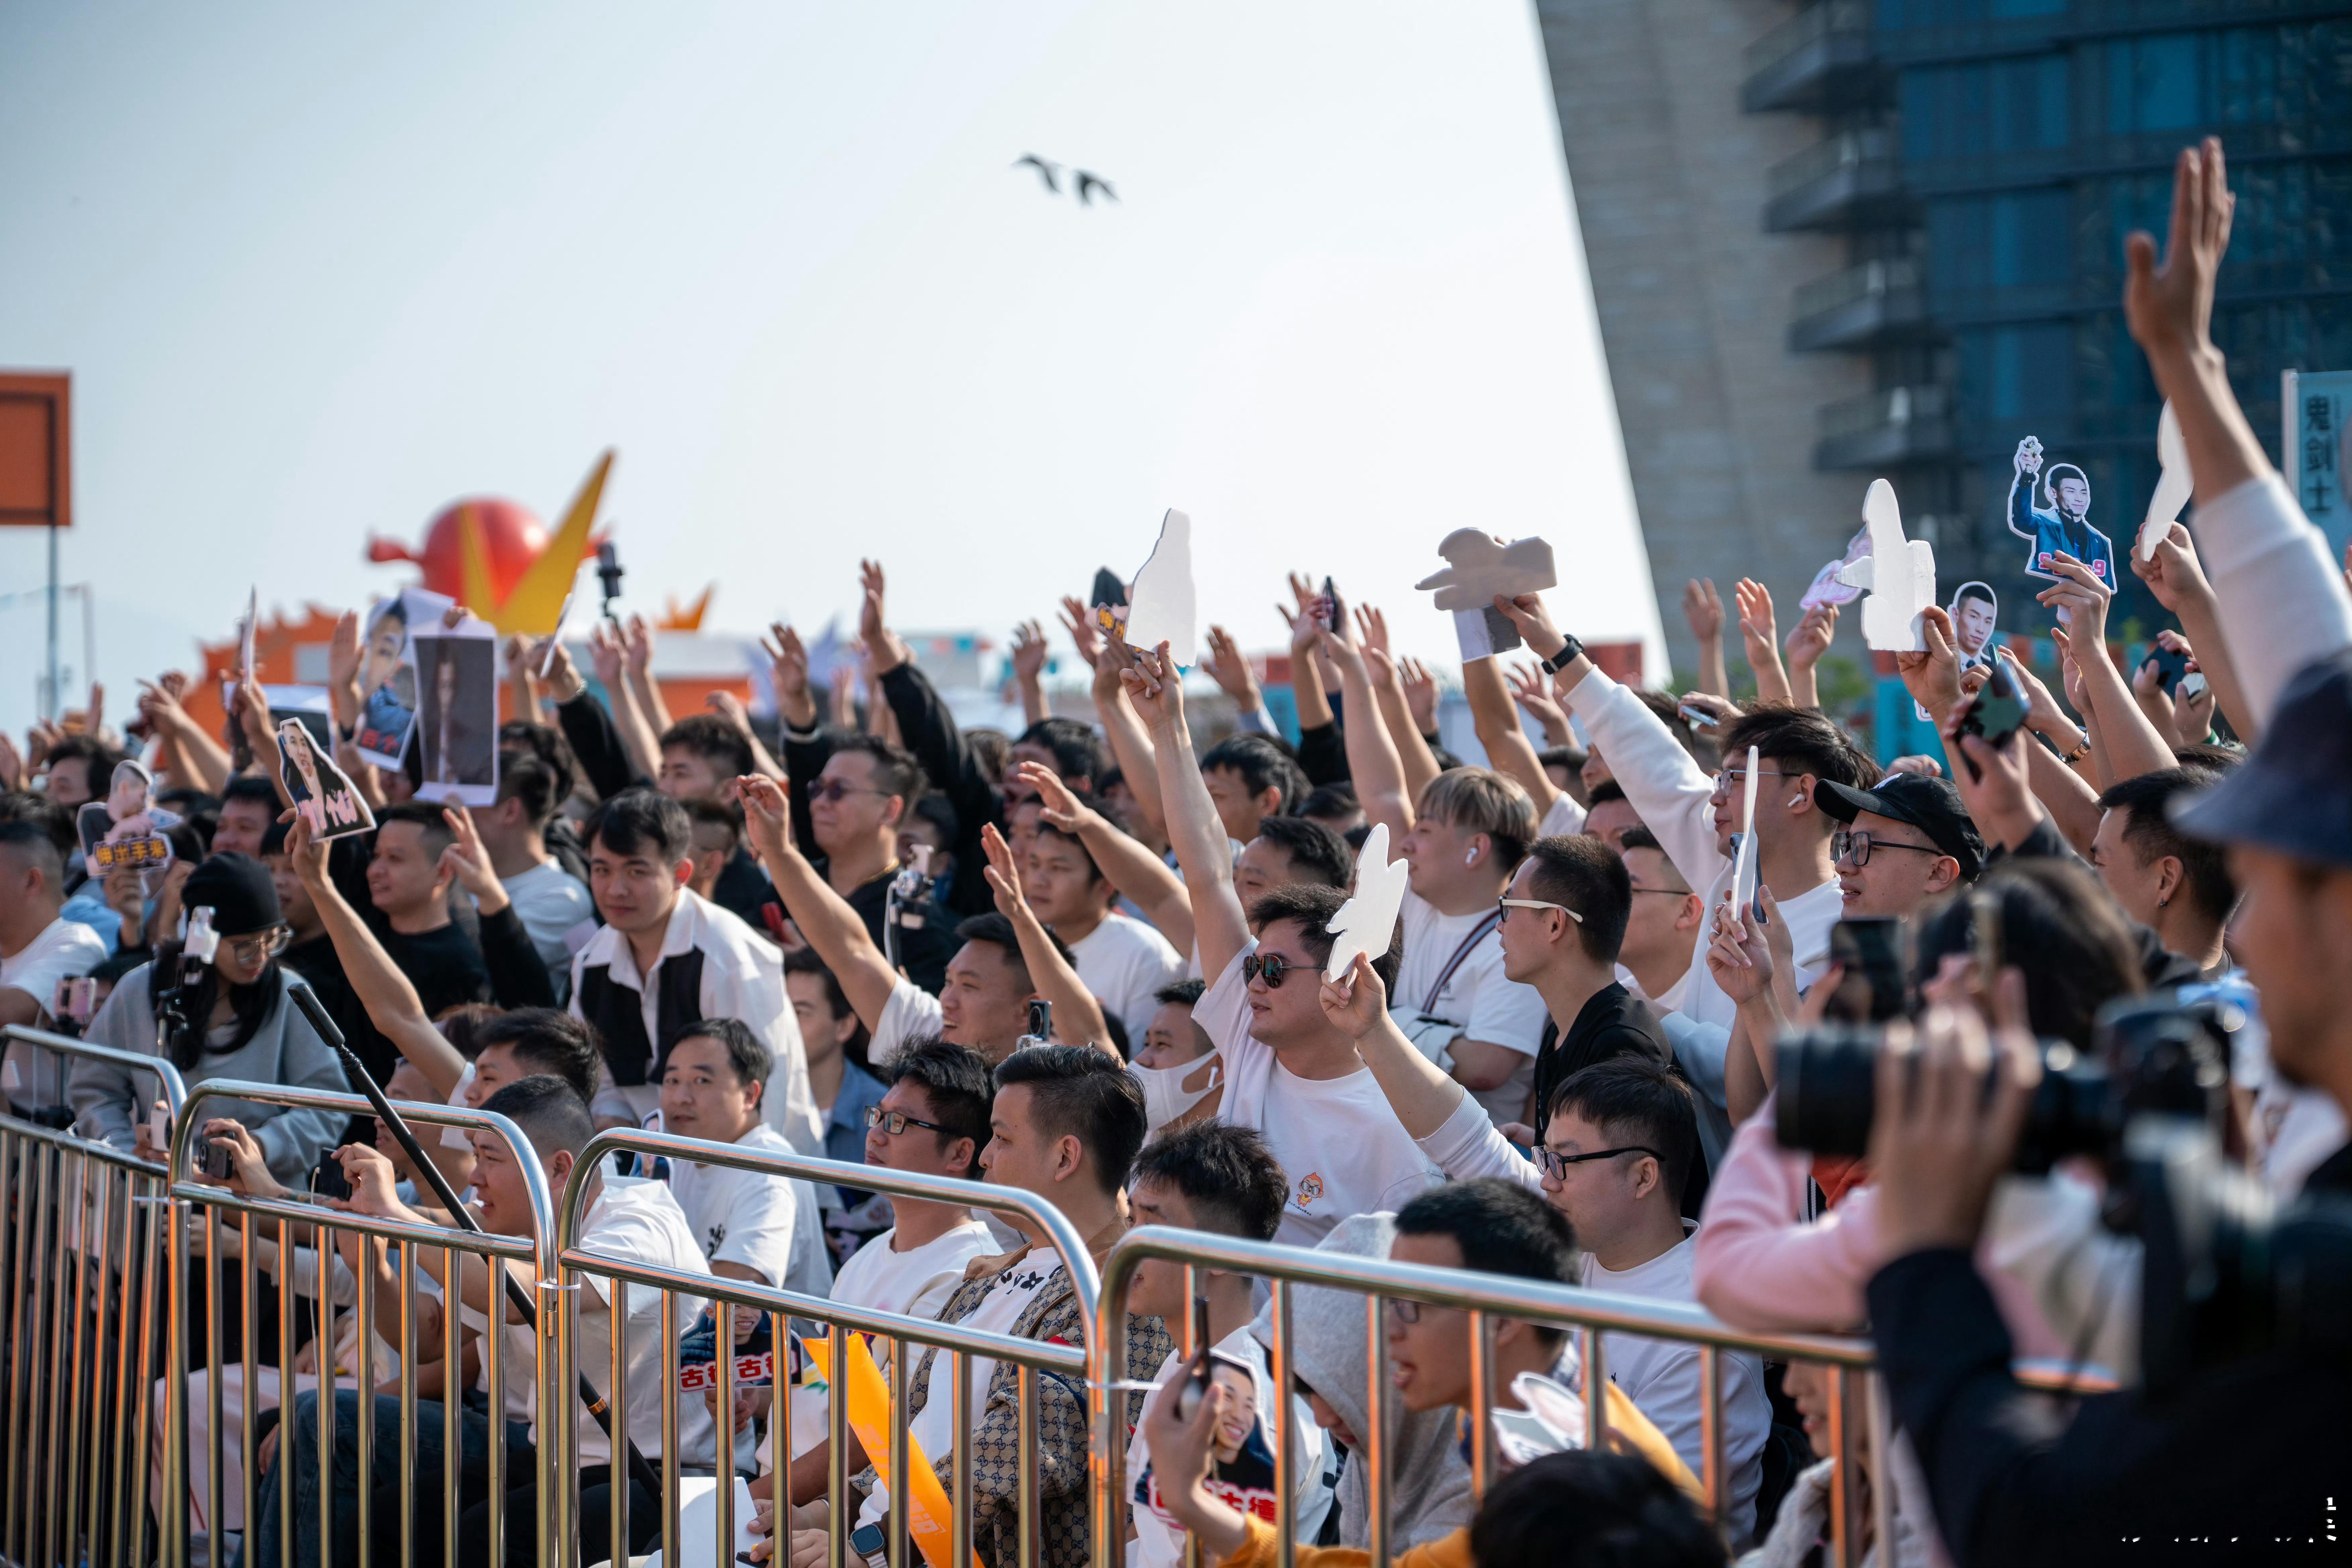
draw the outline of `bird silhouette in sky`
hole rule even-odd
[[[1106,180],[1088,171],[1076,170],[1076,193],[1083,205],[1093,205],[1093,193],[1098,190],[1110,201],[1116,202],[1119,199],[1114,187]]]
[[[1011,166],[1017,168],[1027,166],[1036,170],[1049,193],[1056,195],[1062,194],[1057,174],[1063,165],[1047,161],[1034,153],[1025,153]]]

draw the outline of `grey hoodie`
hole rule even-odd
[[[1468,1466],[1460,1453],[1454,1409],[1411,1413],[1392,1397],[1386,1483],[1392,1553],[1436,1541],[1469,1523],[1476,1509]],[[1350,1431],[1360,1435],[1370,1429],[1370,1397],[1365,1294],[1352,1290],[1298,1285],[1291,1292],[1293,1371],[1342,1417]],[[1370,1543],[1370,1500],[1367,1466],[1360,1452],[1350,1454],[1337,1490],[1340,1544],[1365,1549]],[[1396,1232],[1391,1214],[1356,1215],[1343,1221],[1316,1247],[1318,1250],[1386,1259]],[[1273,1338],[1270,1306],[1252,1324],[1253,1334],[1270,1347]]]
[[[292,973],[279,966],[280,994],[250,1041],[235,1052],[205,1052],[183,1076],[190,1090],[207,1079],[232,1079],[307,1089],[346,1091],[350,1087],[332,1050],[284,994]],[[256,1139],[275,1179],[290,1187],[302,1188],[320,1155],[333,1145],[347,1118],[343,1113],[292,1110],[236,1100],[216,1100],[199,1108],[201,1118],[227,1117],[240,1121]],[[128,1152],[134,1147],[136,1126],[145,1121],[154,1079],[96,1059],[76,1061],[68,1092],[79,1132]],[[157,1028],[150,992],[154,967],[151,963],[122,978],[91,1023],[86,1037],[93,1043],[151,1056],[157,1052]]]

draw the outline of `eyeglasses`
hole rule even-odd
[[[1832,844],[1833,859],[1849,862],[1857,868],[1867,867],[1874,849],[1891,848],[1937,857],[1944,855],[1945,851],[1933,847],[1874,841],[1867,831],[1841,830],[1832,835]]]
[[[1382,1304],[1400,1322],[1409,1325],[1418,1324],[1424,1310],[1438,1310],[1420,1301],[1402,1299],[1386,1299]]]
[[[1721,768],[1713,775],[1712,794],[1719,795],[1739,786],[1745,780],[1748,771],[1744,766]],[[1755,772],[1760,776],[1794,776],[1783,771],[1759,768]]]
[[[1551,901],[1509,898],[1506,897],[1497,900],[1497,921],[1507,918],[1508,910],[1515,908],[1555,910],[1566,914],[1574,921],[1580,924],[1584,921],[1581,914],[1565,905]]]
[[[1643,1146],[1626,1146],[1576,1155],[1562,1155],[1540,1144],[1532,1152],[1536,1162],[1544,1173],[1557,1179],[1565,1179],[1570,1166],[1610,1158],[1627,1153],[1645,1154],[1663,1163],[1663,1157],[1653,1149]]]
[[[852,795],[886,795],[887,792],[854,785],[837,777],[816,780],[805,787],[808,800],[836,803]]]
[[[879,1105],[868,1107],[866,1112],[866,1124],[868,1129],[879,1128],[893,1136],[902,1133],[910,1126],[945,1134],[950,1131],[938,1124],[915,1118],[900,1111],[885,1111]]]
[[[1242,960],[1242,971],[1245,983],[1262,978],[1268,991],[1279,988],[1286,973],[1299,967],[1278,955],[1250,954]]]
[[[258,963],[282,952],[290,942],[292,933],[289,927],[280,924],[261,931],[223,940],[221,946],[238,962],[247,964]]]
[[[1629,889],[1632,894],[1657,894],[1680,898],[1691,896],[1690,890],[1686,889],[1664,888],[1654,889],[1633,887]]]

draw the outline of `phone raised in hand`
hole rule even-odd
[[[1321,622],[1326,630],[1339,634],[1344,625],[1344,608],[1331,577],[1327,575],[1321,587]]]
[[[2155,666],[2158,670],[2160,688],[2168,695],[2173,695],[2189,673],[2189,656],[2158,644],[2150,647],[2143,662],[2143,666]]]
[[[1209,1322],[1209,1304],[1206,1296],[1196,1296],[1192,1303],[1193,1348],[1182,1390],[1179,1396],[1178,1413],[1180,1419],[1189,1421],[1206,1394],[1210,1384],[1211,1331]]]

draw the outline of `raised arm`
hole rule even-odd
[[[1735,592],[1745,650],[1756,681],[1759,700],[1786,702],[1794,700],[1790,679],[1782,666],[1777,642],[1777,626],[1773,604],[1767,587],[1745,577],[1736,585]]]
[[[1699,651],[1700,664],[1696,689],[1727,699],[1731,696],[1723,638],[1724,612],[1717,591],[1711,579],[1688,579],[1681,600],[1684,613]]]
[[[1414,821],[1413,803],[1404,765],[1390,735],[1371,689],[1369,669],[1361,651],[1339,634],[1325,631],[1320,639],[1339,668],[1349,717],[1345,731],[1351,777],[1368,822],[1388,825],[1392,843],[1400,843]]]
[[[1092,689],[1098,720],[1127,786],[1144,822],[1163,838],[1167,836],[1166,821],[1152,741],[1127,699],[1120,679],[1121,672],[1132,663],[1133,654],[1129,647],[1114,635],[1104,639],[1096,660]]]
[[[2130,555],[2132,571],[2147,583],[2158,601],[2179,619],[2183,632],[2222,712],[2242,741],[2252,746],[2259,737],[2260,724],[2244,690],[2228,637],[2221,629],[2218,598],[2204,574],[2187,528],[2176,521],[2149,561],[2141,561],[2136,549]]]
[[[289,826],[286,849],[292,866],[325,926],[347,980],[373,1025],[445,1100],[455,1090],[467,1064],[431,1022],[415,988],[339,890],[327,869],[327,846],[312,842],[308,826],[298,814]]]
[[[1171,841],[1190,897],[1202,973],[1213,983],[1250,941],[1246,918],[1234,889],[1230,845],[1202,777],[1184,717],[1179,683],[1163,644],[1160,649],[1138,653],[1136,666],[1122,675],[1129,700],[1151,733]]]
[[[1809,607],[1784,644],[1790,701],[1799,707],[1818,708],[1820,704],[1816,666],[1832,643],[1840,613],[1837,605],[1828,604]]]
[[[1336,721],[1312,654],[1321,628],[1313,609],[1318,595],[1303,578],[1293,573],[1289,580],[1297,606],[1297,611],[1276,605],[1277,613],[1283,616],[1290,637],[1290,663],[1294,698],[1301,731],[1318,729]]]
[[[1356,621],[1362,635],[1360,647],[1385,730],[1397,751],[1403,768],[1408,800],[1417,800],[1423,789],[1443,771],[1411,708],[1396,660],[1386,646],[1386,623],[1377,609],[1359,606]]]
[[[1039,792],[1042,814],[1047,824],[1078,837],[1111,885],[1145,912],[1146,917],[1180,952],[1191,950],[1194,934],[1192,904],[1183,881],[1158,856],[1100,814],[1079,801],[1052,769],[1033,760],[1019,763],[1016,775]]]
[[[2111,592],[2084,563],[2064,553],[2053,555],[2053,569],[2062,579],[2037,595],[2040,602],[2066,611],[2070,618],[2064,636],[2081,671],[2085,695],[2096,716],[2099,740],[2111,781],[2119,781],[2175,765],[2173,751],[2149,721],[2105,650],[2105,626]],[[1931,712],[1942,710],[1937,703],[1926,704]]]
[[[1066,1044],[1088,1045],[1118,1061],[1100,1005],[1064,957],[1025,899],[1017,866],[1003,836],[992,823],[982,830],[988,862],[983,873],[996,898],[998,910],[1012,923],[1034,992],[1053,1005],[1054,1031]]]
[[[626,677],[634,705],[656,737],[667,730],[673,721],[658,687],[650,675],[650,664],[656,635],[640,615],[633,615],[626,626],[624,640]]]
[[[612,721],[628,765],[639,778],[658,779],[660,768],[658,736],[648,715],[640,707],[633,687],[630,647],[618,627],[602,621],[592,628],[588,644],[600,681],[605,686]]]
[[[1490,766],[1517,782],[1530,795],[1538,822],[1562,792],[1551,780],[1527,735],[1499,658],[1490,657],[1463,663],[1463,689],[1473,717],[1476,735],[1486,753]]]
[[[591,692],[572,664],[568,650],[546,638],[534,647],[534,658],[550,660],[548,681],[558,723],[584,776],[600,799],[608,798],[653,775],[641,772],[633,762],[612,710]],[[601,626],[591,629],[590,647],[600,670],[612,669],[607,689],[618,680],[617,661],[608,659],[609,649],[599,643]]]
[[[881,1016],[900,979],[868,933],[860,915],[826,883],[797,848],[790,830],[790,809],[782,787],[765,775],[750,775],[735,780],[730,794],[742,806],[747,838],[772,879],[787,913],[835,976],[860,1020],[870,1032],[879,1030]]]

